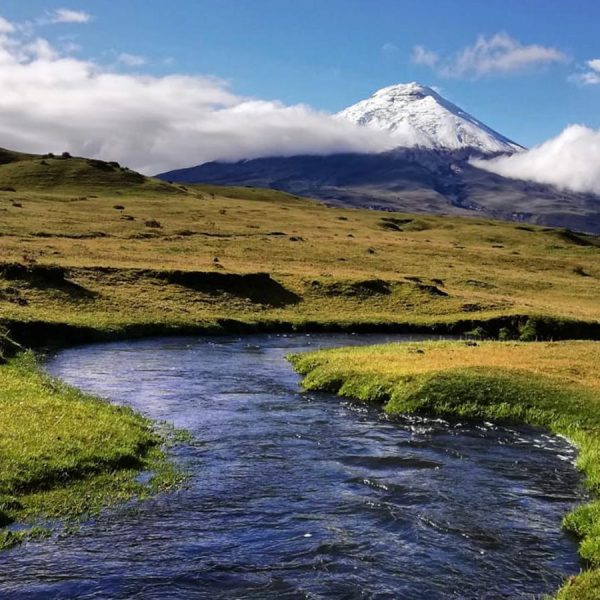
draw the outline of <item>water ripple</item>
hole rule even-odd
[[[284,354],[322,346],[382,342],[383,336],[264,336],[247,337],[158,339],[91,346],[63,351],[48,362],[48,370],[73,384],[132,407],[155,419],[163,419],[192,432],[194,443],[175,449],[174,456],[193,475],[184,489],[106,513],[72,535],[29,543],[0,555],[0,597],[15,600],[89,599],[180,600],[193,598],[261,600],[332,599],[469,599],[528,598],[552,591],[579,568],[575,543],[560,531],[561,517],[585,495],[573,464],[575,453],[565,440],[534,430],[409,417],[392,422],[374,410],[324,395],[298,393],[298,379],[284,360]]]

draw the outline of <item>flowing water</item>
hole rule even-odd
[[[315,335],[156,339],[88,346],[63,351],[48,361],[47,370],[71,383],[190,431],[195,441],[174,449],[174,458],[192,474],[185,489],[107,513],[72,535],[32,542],[0,554],[0,597],[10,599],[270,599],[344,599],[531,598],[556,589],[564,577],[579,570],[575,541],[559,530],[562,516],[585,495],[573,463],[574,451],[564,440],[535,430],[412,418],[388,421],[377,410],[358,406],[325,394],[301,394],[298,379],[284,359],[286,353],[319,347],[382,341],[384,336]]]

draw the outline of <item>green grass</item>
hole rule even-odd
[[[3,148],[0,148],[0,164],[5,164],[17,161],[24,160],[28,160],[37,158],[37,156],[35,155],[18,152]]]
[[[600,577],[600,417],[600,343],[590,342],[530,343],[502,342],[426,342],[355,348],[341,348],[291,356],[290,360],[303,379],[304,389],[326,391],[365,402],[381,403],[386,413],[392,416],[409,413],[521,423],[543,427],[572,440],[579,449],[577,466],[586,474],[586,480],[594,499],[591,503],[577,508],[565,517],[564,526],[581,538],[579,552],[591,569],[566,584],[557,597],[581,599],[597,598],[597,583]]]
[[[162,326],[166,329],[202,324],[215,329],[223,318],[256,327],[365,328],[413,326],[434,329],[435,325],[462,330],[497,319],[512,319],[512,336],[530,315],[552,323],[542,338],[554,335],[557,320],[592,324],[597,336],[600,325],[600,238],[568,232],[482,219],[398,214],[364,210],[329,208],[315,202],[272,190],[195,185],[177,186],[150,179],[112,164],[77,158],[24,158],[0,165],[0,190],[10,188],[16,191],[0,191],[0,322],[44,322],[91,328],[108,334],[127,327]],[[177,271],[193,272],[198,279],[215,272],[226,276],[265,273],[295,301],[270,302],[268,297],[252,298],[249,289],[184,285],[169,275]],[[57,267],[63,270],[63,281],[44,276],[38,267]],[[38,272],[9,277],[5,267],[16,264]],[[496,336],[500,325],[493,325],[488,333]]]
[[[124,190],[135,188],[138,193],[157,192],[165,194],[179,194],[183,193],[179,187],[151,178],[146,177],[117,163],[77,157],[38,156],[15,153],[0,149],[0,189],[13,189],[13,193],[25,190],[53,191],[66,193],[85,189],[87,194],[104,193],[108,190]]]
[[[149,421],[128,408],[115,406],[85,394],[41,372],[32,353],[23,353],[0,368],[0,525],[0,548],[18,542],[23,535],[40,535],[40,528],[15,534],[4,528],[14,522],[35,524],[46,519],[61,519],[95,513],[106,507],[133,497],[146,495],[153,489],[167,489],[180,478],[173,466],[167,460],[161,446],[166,440]],[[151,486],[143,486],[135,481],[139,471],[153,471],[154,477]]]

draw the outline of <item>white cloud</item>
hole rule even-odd
[[[584,85],[593,85],[600,84],[600,59],[592,59],[585,62],[586,68],[583,72],[574,74],[570,78],[571,80]]]
[[[82,49],[80,44],[69,40],[60,40],[60,50],[66,54],[70,54],[78,52]]]
[[[554,63],[567,61],[565,54],[555,48],[535,44],[525,45],[504,33],[498,33],[491,36],[480,35],[474,44],[464,48],[446,60],[439,60],[436,53],[422,46],[416,46],[413,50],[413,62],[435,68],[441,76],[456,78],[477,78],[488,75],[517,72]]]
[[[59,56],[58,52],[56,51],[48,41],[42,38],[37,38],[33,41],[22,45],[21,50],[21,60],[52,61],[58,60]]]
[[[120,63],[127,66],[140,66],[145,65],[147,61],[143,56],[127,53],[121,53],[116,60]]]
[[[49,19],[51,23],[77,23],[81,24],[88,23],[91,19],[91,15],[83,11],[73,10],[64,8],[60,8],[55,10],[50,14]]]
[[[555,185],[560,188],[581,192],[588,192],[600,194],[600,130],[593,130],[581,125],[571,125],[556,137],[528,151],[497,159],[472,161],[474,165],[507,177],[528,180]]]
[[[438,54],[432,51],[421,45],[417,45],[412,49],[411,59],[413,63],[430,67],[432,67],[438,62],[439,58]]]
[[[595,85],[600,84],[600,74],[593,71],[588,71],[578,74],[574,75],[573,78],[575,81],[584,85]]]
[[[590,59],[592,60],[588,60],[586,64],[587,64],[589,68],[596,72],[600,73],[600,59]]]
[[[381,47],[381,51],[384,57],[392,59],[399,57],[400,52],[399,48],[395,44],[387,42]]]
[[[15,28],[14,25],[2,17],[0,15],[0,34],[5,34],[14,32]]]
[[[401,143],[386,133],[354,125],[302,105],[287,106],[279,102],[251,99],[235,95],[223,81],[209,77],[180,75],[154,76],[120,73],[100,64],[66,55],[41,38],[32,42],[18,33],[6,32],[0,39],[0,146],[39,153],[68,151],[73,154],[118,161],[148,174],[212,160],[232,160],[272,155],[289,155],[303,153],[324,154],[347,151],[383,151]]]

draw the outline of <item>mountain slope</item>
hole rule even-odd
[[[523,150],[521,146],[490,128],[441,96],[432,89],[417,83],[392,85],[377,91],[370,97],[338,113],[336,117],[361,125],[387,131],[398,136],[400,146],[418,146],[427,148],[447,150],[473,149],[485,155],[504,153],[510,154]]]
[[[158,175],[162,179],[184,183],[203,183],[272,188],[298,195],[316,198],[333,205],[436,214],[477,215],[557,227],[566,227],[587,232],[600,233],[600,198],[592,195],[561,191],[549,185],[510,179],[474,167],[468,161],[468,151],[448,152],[423,149],[399,149],[381,154],[342,154],[327,156],[272,157],[228,163],[215,162]]]
[[[413,83],[388,87],[378,91],[371,97],[341,112],[336,117],[366,126],[387,130],[405,143],[404,147],[378,154],[342,154],[323,156],[268,157],[231,163],[213,162],[160,174],[159,178],[175,182],[265,187],[320,199],[335,205],[438,214],[478,214],[501,219],[514,220],[600,233],[600,196],[564,191],[552,186],[507,178],[475,167],[469,160],[473,156],[490,156],[520,152],[523,148],[485,125],[425,86]]]

